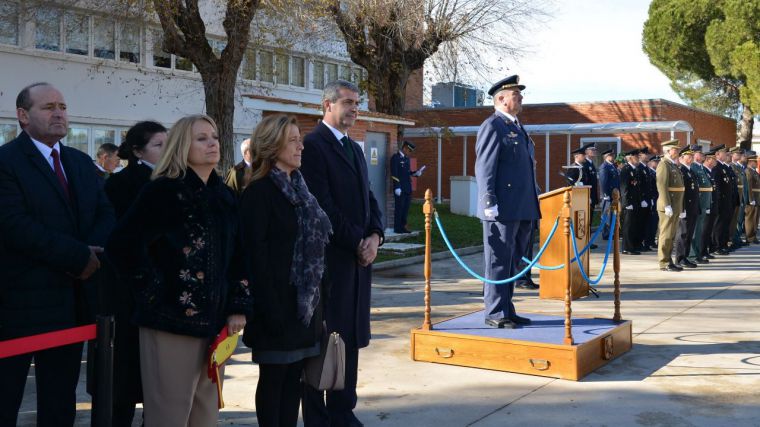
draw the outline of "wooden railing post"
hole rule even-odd
[[[612,201],[610,211],[610,216],[613,211],[616,215],[616,220],[614,224],[610,224],[613,228],[613,232],[611,238],[613,238],[613,260],[614,282],[614,312],[613,321],[618,322],[622,321],[620,310],[620,282],[619,278],[620,266],[619,230],[620,229],[619,225],[621,221],[620,215],[621,211],[620,206],[620,194],[617,189],[613,189],[612,196]]]
[[[572,288],[572,245],[570,232],[572,211],[571,206],[571,194],[572,188],[564,193],[563,203],[563,207],[561,215],[563,219],[565,240],[567,245],[566,250],[566,259],[565,264],[566,268],[567,282],[565,297],[565,330],[564,345],[573,345],[571,312]],[[577,262],[582,262],[579,258]]]
[[[430,318],[431,308],[431,287],[430,283],[432,270],[431,259],[431,223],[434,207],[432,200],[432,191],[428,188],[425,193],[425,201],[423,207],[423,211],[425,218],[425,247],[424,270],[425,283],[424,292],[424,321],[422,327],[423,330],[431,330],[432,326]]]

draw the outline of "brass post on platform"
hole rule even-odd
[[[616,220],[614,224],[611,224],[613,231],[611,238],[613,238],[613,260],[614,282],[614,312],[613,321],[618,322],[622,321],[620,310],[620,283],[619,279],[620,265],[619,230],[619,225],[621,221],[620,215],[621,211],[620,206],[620,195],[619,190],[613,188],[612,197],[612,201],[610,211],[610,215],[614,212],[616,215]]]
[[[565,239],[567,245],[565,266],[567,277],[567,284],[565,296],[565,330],[564,345],[573,345],[571,312],[572,288],[572,245],[570,232],[572,211],[571,206],[571,198],[570,191],[565,191],[563,199],[563,207],[561,213],[561,217],[563,218]],[[579,258],[577,262],[582,262]]]
[[[425,201],[423,207],[423,213],[425,217],[425,247],[424,270],[425,283],[424,292],[424,321],[422,327],[423,330],[431,330],[432,328],[430,317],[431,309],[431,303],[430,299],[431,287],[430,282],[432,269],[431,260],[431,222],[434,211],[434,206],[432,200],[432,191],[428,188],[425,193]]]

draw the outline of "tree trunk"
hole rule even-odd
[[[234,76],[231,79],[224,71],[207,74],[202,74],[202,78],[204,87],[206,108],[206,114],[213,118],[216,123],[218,128],[221,153],[220,163],[218,168],[223,174],[235,164],[235,158],[236,142],[234,138],[234,118],[235,104],[234,100],[236,80]]]
[[[382,70],[378,67],[374,70],[368,70],[369,88],[369,93],[373,96],[375,103],[375,111],[386,114],[401,116],[404,112],[406,83],[412,70],[400,63],[392,63],[389,69],[394,69],[397,71]]]
[[[742,103],[743,110],[741,119],[739,123],[738,141],[737,142],[744,150],[751,150],[754,121],[754,116],[750,107]]]

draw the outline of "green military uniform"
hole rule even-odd
[[[757,238],[758,218],[760,211],[760,175],[755,168],[747,167],[745,170],[745,176],[747,183],[746,191],[747,197],[747,203],[745,207],[745,230],[748,243],[760,243]],[[751,156],[747,159],[756,161],[757,156]]]
[[[664,156],[656,168],[656,180],[658,193],[657,208],[659,220],[659,237],[658,256],[660,268],[673,267],[672,255],[673,243],[679,221],[679,216],[683,210],[684,184],[682,173],[676,164],[668,156]],[[670,140],[662,144],[664,151],[678,146],[678,140]],[[666,207],[672,210],[672,215],[668,217]]]
[[[709,216],[708,212],[711,208],[713,187],[706,168],[701,164],[695,161],[689,168],[695,176],[699,190],[699,204],[701,213],[698,216],[693,239],[690,256],[694,258],[700,258],[703,251],[703,243],[701,237],[705,222]],[[702,148],[697,145],[694,150]],[[709,242],[704,242],[704,244],[709,244]]]

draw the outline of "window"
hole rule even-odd
[[[15,2],[2,1],[0,0],[0,44],[5,44],[18,45],[18,6]]]
[[[89,35],[90,29],[89,20],[89,16],[83,14],[71,12],[65,12],[64,17],[65,39],[65,47],[64,51],[67,53],[85,56],[89,54]]]
[[[162,45],[163,43],[163,37],[161,31],[153,31],[153,47],[152,51],[153,59],[153,65],[156,67],[167,68],[171,68],[171,55],[163,51]]]
[[[317,89],[323,89],[325,84],[324,79],[324,63],[317,61],[312,61],[312,88]]]
[[[348,66],[343,65],[339,68],[341,69],[340,77],[342,80],[351,81],[351,77],[352,73],[351,72],[351,68]]]
[[[263,82],[274,83],[274,78],[273,74],[274,68],[274,56],[271,52],[259,51],[259,57],[260,67],[259,80]]]
[[[305,86],[304,73],[304,66],[305,62],[304,58],[298,57],[291,57],[291,74],[290,83],[292,86],[303,87]]]
[[[193,71],[193,65],[191,60],[180,56],[175,56],[175,69],[179,70],[188,71]]]
[[[94,57],[108,59],[115,59],[115,48],[114,21],[102,18],[96,17],[94,18],[93,33],[93,53]]]
[[[289,84],[289,76],[290,72],[289,67],[289,56],[282,54],[276,54],[276,68],[277,84],[285,85]]]
[[[16,124],[0,123],[0,145],[7,143],[16,138],[18,132]]]
[[[241,67],[242,71],[242,78],[249,80],[256,80],[256,51],[251,48],[246,49]]]
[[[116,142],[115,138],[116,134],[116,130],[98,129],[93,129],[94,146],[96,150],[104,143],[110,143],[115,144]]]
[[[213,53],[218,57],[220,58],[221,57],[221,53],[226,47],[226,41],[224,40],[208,39],[209,44],[212,49]]]
[[[66,146],[70,147],[75,148],[89,155],[89,129],[85,128],[75,128],[71,127],[73,128],[69,128],[68,133],[66,140]]]
[[[334,81],[338,80],[338,68],[337,64],[327,63],[329,64],[325,64],[326,74],[327,74],[326,83],[334,82]]]
[[[119,45],[120,49],[120,53],[119,57],[121,61],[136,63],[140,63],[140,25],[134,22],[130,22],[126,23],[120,23],[120,40]]]
[[[35,47],[38,49],[53,51],[60,51],[60,40],[61,36],[60,19],[60,10],[47,7],[40,7],[35,14]]]

